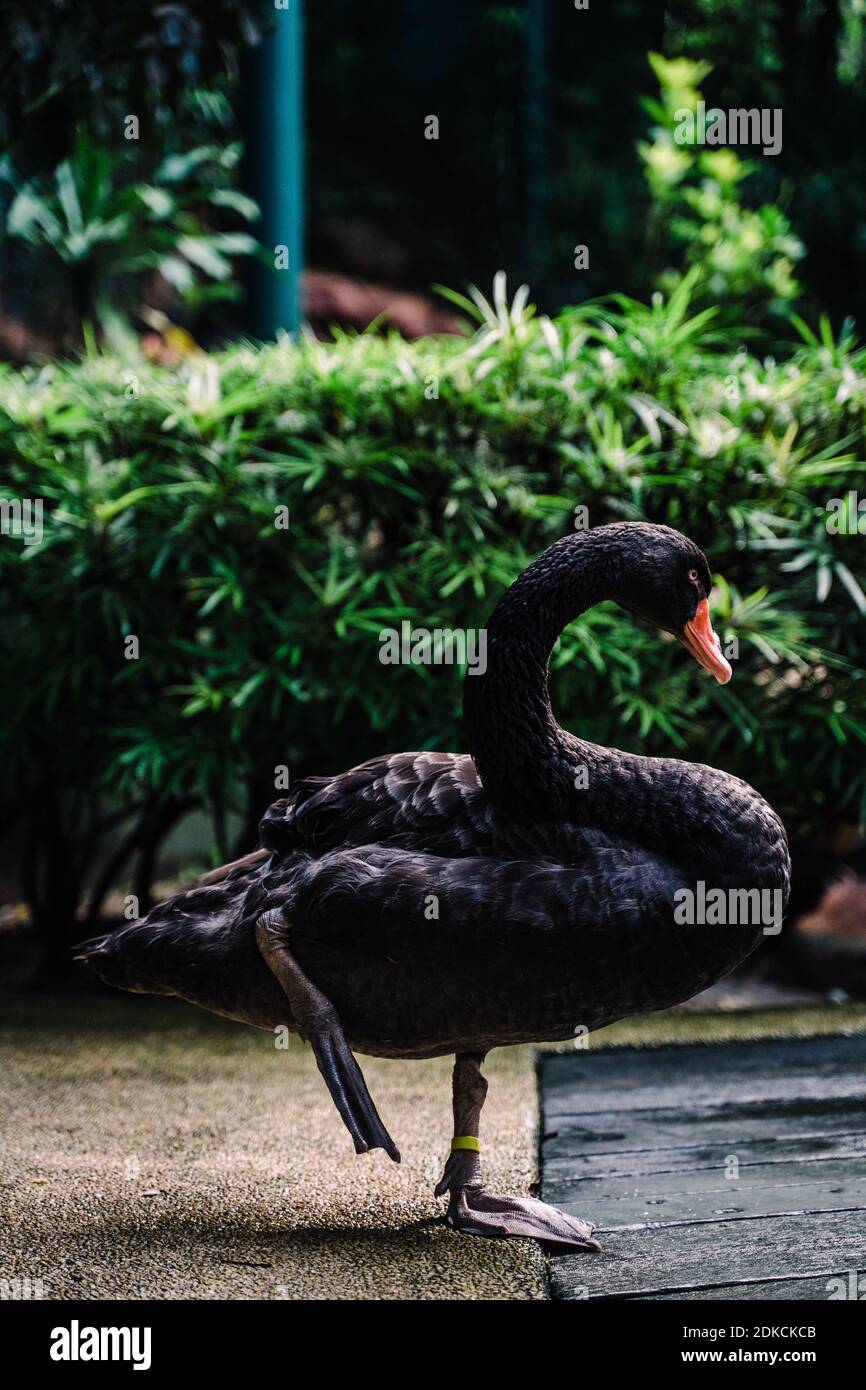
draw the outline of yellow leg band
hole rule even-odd
[[[480,1152],[480,1141],[476,1136],[455,1136],[451,1142],[451,1151],[468,1150]]]

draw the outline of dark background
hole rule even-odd
[[[866,247],[866,155],[860,136],[866,121],[864,17],[853,0],[780,0],[611,0],[577,12],[567,0],[532,0],[515,5],[459,0],[328,0],[306,7],[308,257],[312,266],[424,292],[435,282],[489,284],[496,269],[506,266],[514,283],[527,278],[539,303],[548,310],[614,289],[645,297],[663,264],[660,247],[648,231],[646,187],[634,147],[648,127],[642,100],[656,92],[646,53],[710,59],[714,70],[702,85],[707,105],[784,108],[784,141],[778,158],[757,160],[745,188],[747,203],[774,203],[786,213],[809,252],[800,268],[805,305],[862,320]],[[22,177],[54,169],[82,126],[146,174],[168,150],[239,135],[248,49],[269,21],[269,4],[191,3],[121,7],[99,0],[84,5],[58,0],[41,7],[5,1],[0,12],[3,34],[0,146]],[[51,294],[51,276],[18,245],[3,252],[2,311],[34,322]],[[133,153],[119,134],[124,112],[138,111],[147,134]],[[205,325],[211,336],[230,336],[243,321],[223,308]],[[574,244],[591,246],[590,271],[571,271]],[[418,140],[425,114],[439,115],[440,140]]]
[[[566,0],[495,4],[480,0],[323,0],[305,5],[307,312],[321,337],[336,323],[362,329],[383,310],[408,336],[462,325],[431,288],[477,283],[489,297],[495,272],[506,269],[510,296],[522,280],[548,314],[615,291],[645,303],[690,263],[688,240],[706,227],[653,198],[638,150],[658,126],[658,83],[647,54],[708,64],[699,83],[707,105],[783,109],[783,148],[778,158],[754,158],[730,202],[732,247],[755,209],[799,242],[793,288],[775,302],[758,275],[746,295],[732,274],[724,303],[714,303],[712,279],[698,282],[696,308],[719,311],[732,349],[762,331],[753,360],[735,369],[754,379],[772,349],[783,360],[802,348],[786,315],[830,322],[809,344],[804,368],[822,375],[820,391],[799,401],[803,467],[820,447],[819,472],[805,476],[799,516],[780,518],[805,547],[826,491],[821,460],[843,452],[857,481],[862,413],[856,386],[840,411],[836,374],[860,372],[855,338],[842,321],[863,322],[866,242],[866,21],[856,0],[609,0],[579,12]],[[123,7],[110,0],[53,0],[40,6],[0,0],[0,357],[35,374],[114,341],[99,314],[105,302],[149,361],[183,373],[189,350],[233,344],[250,328],[245,289],[250,254],[233,251],[177,294],[158,267],[175,233],[252,240],[242,147],[254,152],[269,108],[256,64],[274,5],[213,0]],[[775,621],[813,622],[814,636],[854,660],[862,649],[861,618],[840,584],[817,601],[813,573],[825,560],[826,533],[793,580],[781,568],[790,551],[751,553],[729,518],[754,502],[756,469],[774,486],[763,432],[785,439],[784,382],[768,388],[773,407],[736,416],[741,439],[718,466],[683,444],[679,473],[698,479],[687,515],[671,510],[653,478],[658,457],[677,469],[677,439],[667,434],[657,454],[637,437],[628,472],[607,467],[624,419],[634,428],[628,392],[653,391],[672,409],[702,410],[691,394],[704,369],[724,376],[726,359],[692,358],[690,338],[647,322],[632,305],[619,340],[640,346],[611,387],[596,342],[581,359],[583,395],[533,429],[531,413],[552,386],[542,370],[492,349],[506,384],[481,388],[469,418],[457,393],[441,410],[459,517],[476,508],[483,521],[468,539],[454,526],[444,547],[456,582],[439,587],[460,600],[492,513],[486,499],[495,488],[508,563],[475,579],[479,607],[563,525],[559,511],[544,525],[526,521],[518,494],[599,495],[598,519],[645,514],[728,537],[727,574],[742,564],[741,588],[783,590]],[[257,407],[260,447],[304,450],[311,469],[327,458],[330,495],[308,537],[310,569],[325,575],[331,556],[380,531],[383,505],[399,516],[393,550],[381,567],[413,566],[418,516],[400,497],[365,499],[347,439],[349,418],[371,454],[379,443],[392,462],[414,444],[420,465],[438,467],[418,401],[389,420],[387,389],[373,399],[348,350],[296,400],[290,379]],[[799,811],[798,907],[812,906],[838,859],[836,821],[850,862],[861,865],[862,743],[835,747],[833,688],[791,711],[790,729],[823,765],[826,747],[845,764],[815,800],[820,852],[797,780],[798,755],[786,754],[785,797]],[[63,401],[42,436],[13,422],[0,468],[13,470],[24,454],[37,479],[67,461],[57,492],[74,501],[90,462],[80,434],[100,431],[109,466],[133,456],[143,485],[175,463],[146,408],[107,412],[96,388],[83,404],[91,423],[80,427]],[[148,772],[139,872],[142,899],[151,889],[164,835],[191,806],[225,825],[214,843],[245,848],[270,792],[259,771],[240,809],[216,773],[208,783],[199,767],[218,742],[201,720],[202,757],[189,753],[190,728],[167,700],[165,729],[187,752],[181,795]],[[66,232],[33,243],[9,234],[5,216],[30,185],[56,204],[57,170],[83,157],[99,254],[82,257]],[[114,227],[113,214],[131,189],[157,186],[171,158],[189,162],[189,178],[168,186],[178,210],[159,244]],[[403,692],[338,733],[344,763],[414,740],[420,721]],[[20,785],[3,793],[8,894],[17,893],[23,807]],[[299,768],[317,772],[337,741],[328,715],[322,749],[311,742],[309,719],[295,711]],[[323,631],[315,666],[340,688],[345,661],[328,612],[316,610]],[[218,549],[199,525],[180,552],[204,585]],[[96,717],[76,745],[79,790],[106,744]],[[38,783],[28,811],[43,841],[58,842]],[[99,591],[102,533],[86,557],[69,553]],[[862,546],[853,536],[842,542],[849,572],[863,574]],[[844,692],[852,725],[859,718],[860,686],[849,671]],[[52,600],[68,614],[63,564],[57,563]],[[127,114],[139,117],[143,136],[132,145],[122,137]],[[364,579],[376,577],[372,545],[355,560]],[[57,709],[45,710],[46,740],[58,747]],[[190,469],[201,467],[195,426],[185,444]],[[219,477],[213,484],[214,532],[223,526]],[[590,247],[590,269],[572,267],[577,244]],[[440,139],[422,138],[428,115],[440,119]],[[639,737],[623,716],[611,741]],[[7,656],[9,706],[15,701],[14,654]],[[81,875],[64,892],[66,927]],[[825,742],[809,736],[817,707]],[[114,610],[100,635],[112,649]],[[113,774],[104,770],[100,794],[114,792]],[[453,737],[445,719],[429,736]],[[693,755],[711,754],[696,735]]]

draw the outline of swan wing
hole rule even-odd
[[[520,823],[497,812],[488,799],[471,755],[417,751],[372,759],[349,771],[330,778],[308,778],[291,795],[272,804],[260,824],[260,844],[275,855],[300,852],[318,857],[334,849],[379,844],[448,857],[538,858],[572,866],[582,863],[587,853],[611,844],[627,849],[627,844],[599,831],[564,821]]]
[[[332,851],[319,858],[300,856],[262,879],[266,907],[280,909],[289,925],[293,954],[335,1006],[352,1041],[365,1051],[410,1055],[570,1036],[580,1027],[594,1028],[639,1008],[661,1007],[702,987],[705,972],[698,955],[672,920],[673,894],[682,881],[677,869],[645,852],[608,845],[591,852],[580,870],[538,860],[442,857],[378,845]]]
[[[395,754],[373,759],[332,778],[308,778],[291,795],[272,804],[260,824],[260,844],[274,851],[302,850],[319,854],[336,847],[386,842],[427,844],[433,852],[461,855],[483,852],[491,847],[491,811],[470,756],[433,752]]]

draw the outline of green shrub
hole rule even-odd
[[[690,277],[649,307],[622,299],[538,320],[520,292],[509,307],[501,277],[474,338],[405,341],[373,335],[235,349],[171,370],[112,355],[0,375],[0,445],[7,498],[44,498],[44,538],[37,546],[5,535],[0,542],[3,633],[2,801],[11,819],[26,826],[25,876],[28,895],[45,930],[65,930],[110,831],[126,831],[111,868],[135,852],[146,881],[160,835],[186,805],[204,804],[215,817],[215,855],[227,855],[226,814],[240,809],[247,836],[274,792],[274,768],[331,773],[389,748],[463,748],[458,670],[380,665],[378,631],[407,619],[422,626],[478,627],[519,568],[573,524],[575,506],[587,506],[592,525],[623,517],[668,522],[703,545],[718,576],[717,627],[741,643],[731,687],[716,687],[679,649],[607,605],[589,612],[566,633],[553,658],[553,698],[562,723],[602,743],[719,763],[759,785],[795,829],[808,834],[863,815],[866,802],[863,537],[827,534],[827,502],[864,486],[865,353],[850,337],[806,330],[786,361],[763,360],[718,334],[713,311],[689,312]],[[128,635],[139,638],[139,659],[124,659]],[[289,530],[274,525],[280,507],[290,508]]]
[[[644,105],[653,122],[650,141],[638,146],[651,197],[649,225],[653,245],[664,254],[674,247],[681,252],[687,269],[693,269],[695,290],[735,323],[748,311],[750,334],[756,318],[762,323],[784,312],[801,292],[793,270],[806,251],[780,207],[770,202],[751,210],[741,203],[740,187],[757,166],[740,158],[732,147],[710,148],[677,143],[678,111],[695,111],[702,96],[700,85],[712,71],[711,64],[680,58],[671,61],[651,52],[648,59],[660,86],[659,100],[645,100]],[[674,289],[682,273],[670,268],[659,277],[662,288]]]
[[[79,131],[71,155],[57,166],[50,179],[19,180],[6,160],[1,172],[16,191],[4,223],[7,237],[25,242],[57,284],[62,303],[59,318],[72,318],[77,334],[91,332],[95,321],[112,324],[122,307],[130,318],[143,273],[156,270],[189,307],[206,298],[237,298],[239,286],[232,282],[233,258],[255,254],[259,245],[247,231],[212,231],[201,224],[202,207],[250,224],[260,215],[255,203],[227,184],[240,157],[240,146],[202,146],[182,155],[170,154],[153,170],[151,181],[121,182],[124,160]]]

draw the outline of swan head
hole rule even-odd
[[[638,523],[619,523],[617,529],[629,530],[628,541],[624,549],[627,559],[621,570],[615,599],[621,607],[674,635],[698,662],[720,683],[725,684],[731,679],[732,671],[711,624],[709,601],[712,579],[708,562],[702,551],[687,537],[667,526]]]

